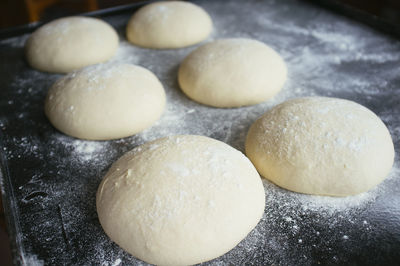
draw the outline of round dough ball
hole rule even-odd
[[[273,108],[260,117],[251,127],[248,133],[246,143],[246,153],[256,167],[260,174],[281,187],[297,192],[309,194],[339,196],[351,195],[367,191],[377,185],[388,175],[394,160],[394,148],[389,131],[380,119],[370,110],[354,102],[342,99],[319,97],[311,97],[309,98],[300,98],[287,101]]]
[[[247,39],[222,39],[204,45],[198,48],[186,57],[179,68],[178,78],[180,86],[184,93],[192,99],[200,103],[217,107],[236,107],[257,104],[273,97],[282,87],[286,79],[287,73],[286,67],[282,58],[272,49],[263,43],[255,40]]]
[[[131,18],[128,23],[126,32],[128,40],[132,43],[139,46],[150,48],[163,49],[179,48],[192,45],[202,41],[207,38],[212,30],[212,22],[210,17],[205,10],[198,6],[189,2],[173,1],[163,1],[147,5],[138,10]]]
[[[118,46],[118,36],[115,30],[107,23],[99,19],[87,17],[77,17],[67,17],[55,20],[42,26],[33,33],[27,41],[25,47],[26,57],[30,65],[34,68],[42,71],[60,73],[66,73],[90,65],[106,61],[114,55]]]
[[[148,70],[139,66],[124,64],[100,64],[87,67],[67,75],[58,80],[49,90],[45,102],[45,112],[51,123],[58,129],[68,135],[82,139],[99,140],[115,139],[129,136],[139,132],[151,126],[161,115],[164,109],[166,100],[165,93],[162,85],[154,74]]]
[[[204,136],[182,135],[163,138],[143,145],[127,153],[114,163],[99,186],[96,200],[98,216],[103,229],[110,238],[129,253],[146,262],[157,265],[190,265],[206,261],[218,257],[234,247],[256,226],[264,211],[265,203],[264,189],[260,177],[251,162],[239,151],[222,142]]]

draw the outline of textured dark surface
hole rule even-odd
[[[171,134],[201,134],[221,140],[243,151],[244,140],[248,127],[257,117],[276,104],[293,97],[322,95],[353,100],[369,108],[382,118],[390,130],[398,155],[400,142],[400,44],[398,40],[338,15],[300,1],[289,0],[271,1],[250,0],[246,1],[194,1],[206,9],[213,18],[215,29],[210,39],[233,37],[246,37],[261,40],[277,50],[286,61],[289,73],[284,89],[271,101],[256,106],[234,109],[219,109],[203,106],[191,101],[180,92],[176,80],[177,68],[180,62],[194,47],[175,50],[150,50],[130,46],[124,38],[124,27],[133,10],[102,16],[120,32],[121,48],[114,61],[139,64],[153,71],[164,84],[168,100],[166,112],[158,123],[141,134],[120,140],[101,142],[82,141],[65,136],[50,125],[43,113],[43,102],[47,89],[61,75],[42,73],[30,68],[24,59],[23,45],[27,35],[0,41],[0,133],[2,181],[3,195],[15,262],[30,265],[86,265],[90,264],[121,265],[142,263],[123,251],[106,237],[98,221],[95,206],[95,195],[98,184],[111,163],[125,152],[147,141]],[[391,176],[375,189],[359,196],[340,199],[302,195],[286,191],[264,181],[267,203],[264,217],[255,230],[233,250],[221,257],[205,264],[216,265],[259,265],[263,264],[286,265],[340,264],[363,265],[397,265],[400,260],[400,190],[399,157],[397,156]]]

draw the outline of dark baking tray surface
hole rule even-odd
[[[98,14],[120,32],[121,46],[113,61],[139,64],[153,71],[164,84],[168,101],[165,113],[157,124],[142,133],[125,139],[99,142],[78,140],[64,135],[53,128],[43,114],[43,103],[47,88],[62,75],[44,73],[31,69],[24,60],[23,45],[28,35],[20,35],[0,42],[0,113],[1,177],[3,197],[15,263],[29,265],[113,265],[144,264],[123,251],[106,237],[98,221],[95,206],[95,195],[98,184],[110,165],[125,152],[147,141],[172,134],[200,134],[221,140],[243,151],[246,132],[253,121],[271,107],[289,98],[319,95],[351,99],[369,108],[379,115],[389,128],[398,154],[400,141],[400,42],[393,37],[385,35],[359,23],[306,2],[293,0],[265,1],[257,0],[231,1],[195,1],[209,12],[213,18],[215,29],[210,39],[233,37],[246,37],[261,40],[277,50],[286,61],[289,73],[284,89],[271,101],[254,106],[234,109],[220,109],[204,106],[191,101],[180,92],[176,79],[179,62],[196,47],[174,50],[152,50],[135,47],[127,43],[124,37],[124,27],[135,7],[118,12]],[[309,265],[317,264],[392,265],[400,263],[400,185],[399,156],[390,175],[381,185],[369,192],[354,197],[336,198],[303,195],[286,191],[264,180],[266,192],[266,209],[262,221],[236,248],[215,260],[205,263],[209,265]]]

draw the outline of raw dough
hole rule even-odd
[[[181,88],[185,94],[194,100],[200,103],[217,107],[236,107],[256,104],[267,100],[275,95],[282,87],[286,79],[287,72],[285,64],[281,57],[272,49],[263,43],[252,39],[222,39],[204,45],[198,48],[184,59],[179,69],[178,77]]]
[[[246,143],[246,153],[261,175],[282,187],[293,191],[310,194],[340,196],[352,195],[366,191],[372,188],[382,181],[388,175],[394,160],[394,148],[389,131],[380,119],[372,112],[366,108],[354,102],[342,99],[319,97],[310,97],[286,101],[267,112],[252,125],[248,133]]]
[[[197,43],[207,38],[212,30],[212,22],[210,17],[205,10],[198,6],[189,2],[173,1],[164,1],[150,4],[145,6],[137,11],[130,19],[127,26],[127,39],[132,43],[143,47],[160,49],[179,48],[189,46]]]
[[[222,142],[207,137],[190,135],[168,137],[145,144],[129,152],[114,163],[99,186],[97,194],[97,210],[100,222],[107,235],[115,242],[134,256],[149,263],[157,265],[190,265],[216,258],[236,246],[256,225],[263,214],[265,203],[264,189],[260,177],[251,162],[239,151]]]
[[[139,66],[124,64],[114,64],[107,63],[87,67],[76,72],[71,73],[61,78],[49,89],[45,103],[45,113],[53,125],[64,133],[78,138],[96,140],[103,140],[120,138],[132,135],[149,127],[160,117],[164,109],[166,99],[164,89],[155,75],[146,69]]]
[[[118,37],[116,32],[110,25],[103,21],[95,18],[83,17],[67,17],[58,19],[46,24],[35,31],[28,40],[25,46],[26,57],[30,65],[34,68],[39,70],[48,72],[65,73],[90,65],[106,61],[114,55],[118,46]]]

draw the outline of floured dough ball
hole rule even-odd
[[[205,10],[198,6],[189,2],[173,1],[162,1],[147,5],[138,10],[131,18],[128,23],[126,32],[128,40],[132,43],[139,46],[150,48],[162,49],[179,48],[193,45],[206,39],[212,30],[212,22],[210,17]]]
[[[58,129],[68,135],[82,139],[97,140],[105,140],[126,137],[139,132],[151,126],[162,114],[166,100],[165,93],[162,85],[153,73],[143,67],[127,64],[108,64],[90,66],[69,74],[61,78],[49,89],[45,103],[45,112],[51,123]]]
[[[110,238],[129,253],[146,262],[157,265],[190,265],[213,259],[225,253],[237,245],[256,225],[262,216],[265,204],[264,190],[260,177],[251,162],[239,151],[222,142],[207,137],[190,135],[182,135],[163,138],[143,145],[127,153],[114,163],[99,186],[96,200],[98,216],[103,229]]]
[[[42,71],[60,73],[66,73],[90,65],[106,61],[114,55],[118,46],[118,36],[115,30],[108,24],[100,19],[75,16],[77,17],[67,17],[55,20],[42,26],[33,33],[28,40],[25,46],[26,57],[30,65],[34,68]]]
[[[256,167],[260,174],[283,188],[302,193],[322,195],[341,196],[351,195],[367,191],[377,185],[388,175],[394,160],[394,149],[390,133],[382,121],[370,110],[354,102],[342,99],[319,97],[311,97],[309,98],[300,98],[287,101],[273,108],[258,119],[251,127],[248,133],[246,143],[246,153]]]
[[[198,48],[186,57],[180,66],[178,76],[180,87],[187,96],[200,103],[217,107],[236,107],[256,104],[267,100],[274,96],[282,87],[286,79],[287,72],[285,64],[282,58],[272,49],[263,43],[252,39],[222,39],[204,45]]]

